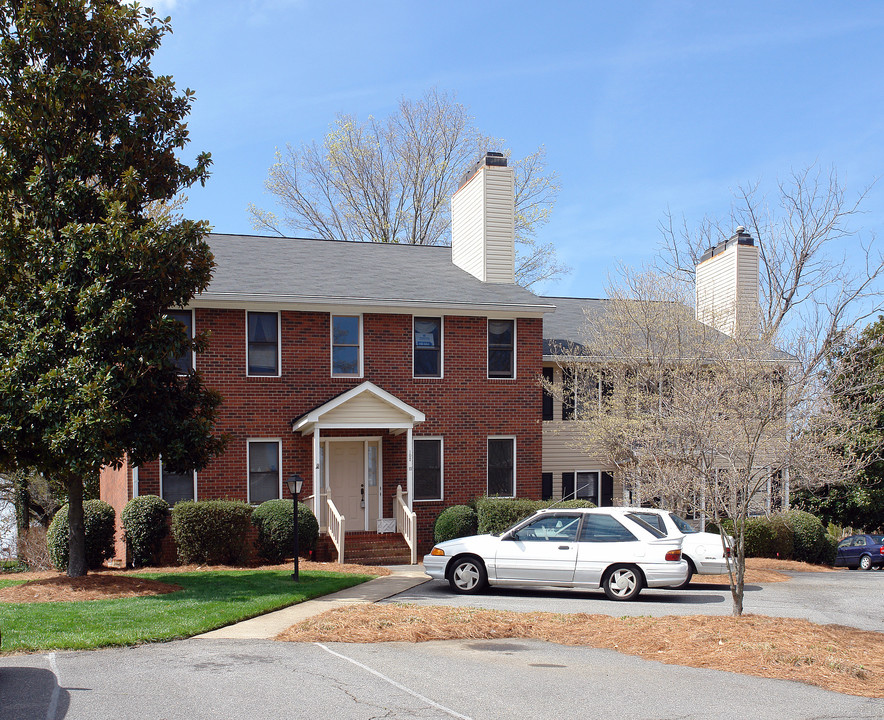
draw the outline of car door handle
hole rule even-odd
[[[570,546],[568,545],[562,545],[558,546],[559,551],[560,550],[566,550],[570,549]]]

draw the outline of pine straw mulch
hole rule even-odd
[[[740,618],[707,616],[622,617],[583,614],[525,613],[449,607],[420,607],[397,604],[353,606],[332,610],[289,628],[276,639],[297,642],[421,642],[435,640],[465,640],[517,638],[609,649],[662,663],[719,670],[775,679],[794,680],[845,694],[877,698],[884,697],[884,634],[833,625],[817,625],[804,620],[747,615]]]
[[[28,580],[23,584],[0,588],[0,602],[24,603],[104,600],[171,593],[183,589],[177,585],[141,577],[136,573],[173,573],[207,571],[227,571],[286,570],[291,568],[291,563],[278,565],[263,565],[251,567],[211,566],[190,565],[122,570],[102,569],[90,572],[85,577],[71,578],[55,570],[8,574],[9,579]],[[350,564],[324,563],[302,560],[299,564],[299,571],[321,571],[381,576],[390,574],[390,569]]]

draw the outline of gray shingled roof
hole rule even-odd
[[[543,316],[544,355],[553,355],[558,353],[554,349],[554,345],[563,346],[573,345],[575,350],[581,347],[585,339],[586,313],[590,313],[593,317],[598,317],[605,312],[606,300],[593,298],[545,297],[541,298],[556,307],[555,312]]]
[[[219,301],[326,304],[356,304],[381,306],[436,305],[455,308],[476,307],[520,310],[528,313],[549,312],[547,301],[518,286],[507,284],[484,283],[452,264],[450,247],[351,242],[308,239],[211,234],[209,240],[217,264],[212,282],[195,304],[208,304]]]

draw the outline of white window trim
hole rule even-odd
[[[329,357],[330,377],[335,378],[360,378],[364,377],[364,344],[363,313],[330,312],[329,315]],[[355,317],[358,319],[359,337],[359,369],[358,373],[352,374],[335,374],[333,360],[334,340],[333,329],[335,317]]]
[[[190,335],[189,340],[193,340],[196,336],[197,333],[195,323],[195,312],[193,308],[169,308],[168,312],[176,312],[181,313],[185,312],[190,313],[191,318],[190,327]],[[196,353],[193,349],[191,352],[191,372],[196,371]],[[181,377],[186,377],[187,373],[177,373]]]
[[[486,348],[485,352],[486,366],[486,378],[490,380],[503,381],[511,381],[517,379],[517,331],[518,323],[517,318],[487,317],[486,322],[485,342]],[[513,324],[513,338],[512,377],[490,376],[489,359],[490,350],[489,343],[489,325],[491,321],[511,321]]]
[[[445,321],[444,316],[428,315],[412,315],[412,373],[413,379],[430,380],[440,380],[444,378],[444,342],[445,334],[444,329]],[[415,356],[414,333],[414,327],[415,319],[419,317],[424,318],[434,318],[438,317],[440,324],[439,357],[439,376],[429,376],[425,375],[417,376],[415,373]]]
[[[577,495],[578,483],[578,474],[596,473],[596,500],[598,507],[601,500],[602,469],[582,469],[580,470],[574,470],[574,500],[585,499],[587,498],[581,498]]]
[[[515,498],[517,495],[517,438],[513,435],[493,435],[487,436],[486,443],[486,496],[490,497],[489,492],[490,457],[489,446],[490,441],[495,440],[512,440],[513,460],[512,495],[496,495],[493,497],[506,497]]]
[[[437,502],[444,501],[444,440],[443,436],[414,436],[412,439],[412,447],[416,441],[433,440],[438,440],[440,444],[440,492],[438,498],[420,499],[415,497],[413,503],[426,502]]]
[[[252,504],[250,493],[250,444],[254,442],[273,442],[277,443],[278,451],[278,469],[279,479],[277,500],[283,497],[282,493],[283,479],[282,450],[282,438],[269,438],[251,437],[246,440],[246,479],[247,503]]]
[[[245,355],[246,377],[264,378],[281,377],[282,373],[282,356],[281,333],[281,311],[259,310],[245,310]],[[268,314],[276,312],[277,318],[277,375],[253,375],[249,373],[249,313],[255,313]]]
[[[164,476],[162,457],[159,460],[159,497],[163,499],[163,474]],[[197,476],[198,474],[194,469],[193,474],[193,500],[198,501],[197,488]]]

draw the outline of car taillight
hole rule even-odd
[[[682,556],[681,550],[671,550],[666,553],[665,558],[666,561],[673,561],[677,562],[681,560],[681,554]]]
[[[729,546],[724,548],[724,556],[729,558],[731,555],[731,549]]]
[[[884,555],[884,546],[881,546],[879,549],[879,553],[883,555]]]

